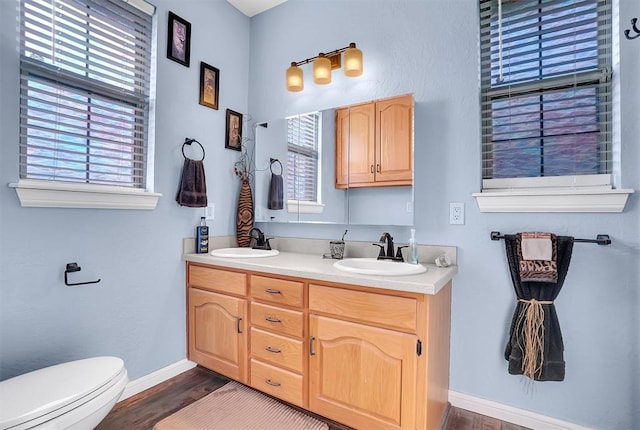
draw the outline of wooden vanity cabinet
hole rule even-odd
[[[221,270],[195,264],[187,263],[187,301],[188,359],[239,382],[247,383],[247,347],[248,343],[247,326],[246,274],[232,271]]]
[[[402,292],[259,273],[231,270],[188,262],[187,266],[189,358],[202,365],[285,401],[355,428],[371,430],[434,430],[439,428],[447,407],[448,393],[451,284],[447,284],[435,295]]]
[[[406,95],[336,109],[336,188],[413,185],[413,95]]]

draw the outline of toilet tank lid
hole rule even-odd
[[[77,401],[99,389],[119,375],[124,370],[124,363],[119,357],[97,357],[68,362],[37,370],[0,382],[0,428],[6,428],[5,425],[13,425],[42,416],[71,403]]]

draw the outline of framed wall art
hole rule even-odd
[[[243,115],[230,109],[226,109],[226,129],[225,148],[241,151],[242,147],[242,127]]]
[[[168,58],[181,64],[187,67],[190,67],[190,50],[191,28],[191,24],[182,18],[170,11],[168,19],[167,57]]]
[[[219,77],[220,73],[218,69],[203,62],[200,62],[200,95],[199,104],[218,110],[219,88]]]

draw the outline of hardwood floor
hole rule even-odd
[[[157,422],[212,392],[226,384],[229,380],[225,377],[198,366],[158,385],[118,403],[95,430],[151,430]],[[460,409],[451,407],[447,416],[443,430],[528,430],[522,427]],[[352,430],[348,427],[305,411],[307,413],[327,423],[330,430]],[[255,429],[259,430],[271,430],[269,429]]]
[[[95,430],[137,430],[152,429],[157,422],[212,392],[226,384],[229,379],[200,367],[196,367],[164,382],[116,404],[111,411]]]

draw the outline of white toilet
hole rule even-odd
[[[55,430],[61,429],[92,430],[101,422],[121,396],[128,381],[127,372],[121,359],[116,357],[96,357],[61,364],[34,371],[0,382],[0,430],[48,429]]]

